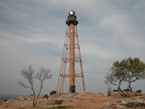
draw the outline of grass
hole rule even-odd
[[[136,94],[133,96],[144,96],[141,94]]]
[[[47,109],[67,109],[72,107],[68,106],[58,106],[60,107],[56,107],[46,108]],[[40,107],[40,109],[41,109],[41,108]]]
[[[27,108],[23,107],[18,107],[14,109],[72,109],[72,107],[70,106],[59,106],[57,107],[52,107],[48,108],[40,107],[34,107],[36,108],[31,107]]]

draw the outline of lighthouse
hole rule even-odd
[[[78,22],[77,19],[75,12],[76,11],[70,10],[66,22],[67,27],[66,32],[64,44],[63,49],[62,55],[60,68],[58,81],[57,88],[57,93],[66,93],[65,89],[68,89],[68,92],[71,93],[76,93],[77,88],[76,86],[77,84],[75,80],[78,77],[82,78],[81,79],[81,83],[82,87],[81,91],[85,91],[85,86],[83,70],[81,56],[79,43],[77,29]],[[69,86],[66,86],[65,83],[65,79],[68,78],[69,80]],[[77,86],[80,87],[80,86],[81,85]]]

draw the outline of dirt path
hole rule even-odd
[[[108,101],[119,101],[119,100],[129,99],[129,98],[116,98],[116,97],[91,97],[91,96],[90,97],[87,97],[87,99],[86,99],[86,97],[85,98],[81,98],[81,99],[86,99],[86,102],[68,102],[68,103],[65,103],[65,102],[62,104],[63,106],[72,106],[72,107],[77,107],[77,108],[93,108],[97,106],[101,106],[104,105],[104,103],[108,102]],[[87,101],[87,100],[90,100],[90,101]]]

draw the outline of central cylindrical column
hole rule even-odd
[[[75,93],[75,45],[74,30],[74,24],[70,24],[70,52],[69,61],[70,61],[69,68],[69,76],[70,74],[69,87],[70,88],[69,91],[71,93]]]

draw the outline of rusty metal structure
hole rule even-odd
[[[80,88],[80,91],[85,91],[85,85],[83,72],[81,56],[79,43],[77,29],[77,25],[78,23],[77,18],[74,11],[72,9],[69,13],[69,14],[66,21],[67,26],[66,31],[65,39],[63,49],[61,63],[60,68],[58,81],[57,88],[57,93],[76,93]],[[80,78],[80,82],[79,80]],[[81,84],[82,82],[82,86]]]

